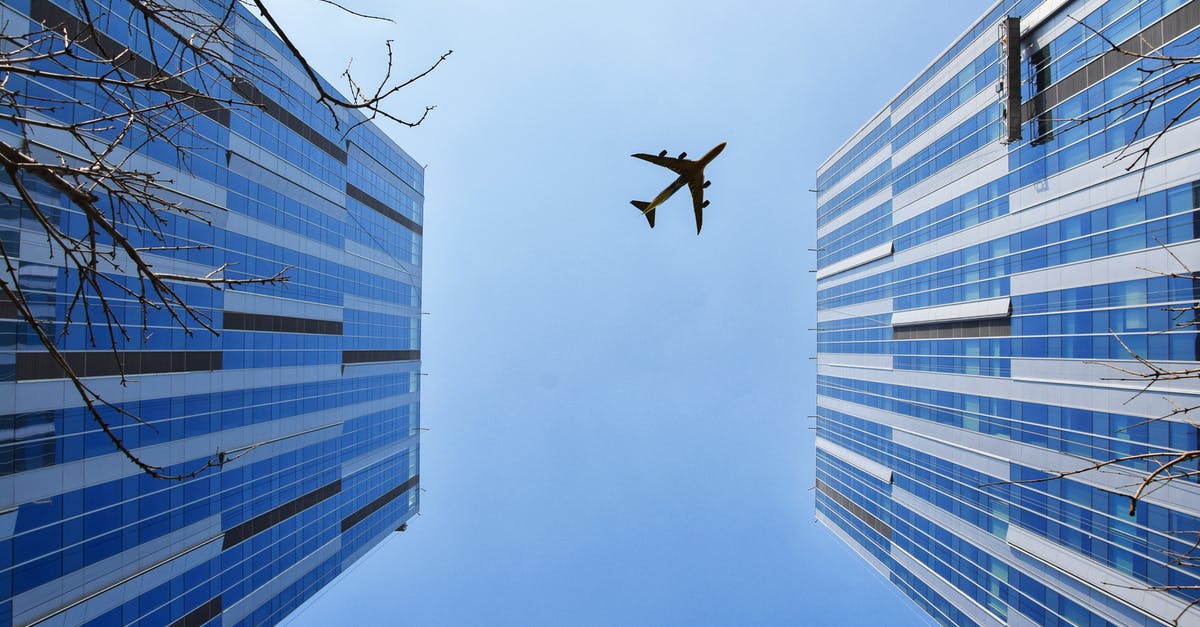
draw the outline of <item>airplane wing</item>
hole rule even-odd
[[[704,180],[703,174],[688,179],[687,183],[691,194],[694,208],[697,230],[697,234],[699,234],[702,226],[702,215],[703,209],[708,203],[703,199]]]
[[[663,157],[642,153],[638,153],[630,156],[647,161],[651,163],[668,169],[678,174],[683,174],[687,166],[690,162],[688,160],[669,157]]]

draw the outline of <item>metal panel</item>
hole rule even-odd
[[[1052,0],[1054,1],[1045,2],[1035,8],[1022,18],[1021,33],[1025,34],[1030,32],[1039,26],[1048,19],[1053,16],[1061,9],[1074,0]]]
[[[819,280],[889,256],[893,253],[893,243],[888,242],[838,261],[818,270],[815,277]]]
[[[889,525],[820,479],[816,479],[816,490],[827,496],[846,511],[853,515],[884,538],[890,540],[893,532]]]
[[[1001,135],[1003,143],[1010,143],[1021,140],[1022,136],[1021,81],[1021,17],[1008,16],[1001,24],[999,37],[1001,52],[999,92],[1003,109],[1001,120],[1003,126]]]
[[[893,327],[909,325],[938,323],[1006,317],[1010,315],[1011,309],[1009,296],[994,299],[980,300],[918,309],[904,310],[895,312],[892,317],[892,323]]]
[[[823,438],[817,437],[816,442],[816,447],[874,477],[890,485],[893,481],[893,473],[891,469],[864,456]]]

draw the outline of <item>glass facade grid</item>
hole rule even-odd
[[[275,84],[230,85],[211,68],[187,73],[185,84],[218,99],[244,98],[258,106],[233,107],[227,122],[200,115],[173,140],[190,148],[181,153],[165,141],[150,141],[137,150],[182,186],[206,191],[190,196],[201,217],[167,214],[161,241],[135,229],[135,215],[116,214],[134,246],[183,246],[152,253],[158,263],[183,262],[213,269],[227,263],[231,278],[287,274],[283,285],[249,285],[229,292],[180,283],[175,289],[220,335],[181,330],[165,312],[151,310],[142,333],[142,309],[119,288],[138,288],[136,280],[114,273],[105,293],[118,321],[138,331],[115,341],[134,382],[110,396],[115,405],[147,422],[143,426],[109,408],[101,410],[124,443],[167,473],[189,473],[219,449],[227,453],[225,464],[183,481],[154,480],[124,459],[74,395],[62,395],[63,373],[46,365],[36,334],[7,309],[0,309],[0,529],[0,626],[44,620],[93,625],[266,624],[277,622],[418,511],[422,168],[377,129],[349,113],[336,120],[283,70]],[[41,229],[9,183],[0,183],[0,239],[20,264],[21,283],[39,317],[49,320],[74,368],[95,385],[113,387],[112,353],[92,346],[83,324],[62,322],[78,278],[25,242],[37,240]],[[171,59],[178,42],[155,25],[148,31],[124,0],[113,0],[95,17],[103,35],[142,58]],[[68,94],[82,101],[49,113],[73,122],[117,111],[114,104],[90,98],[62,81],[15,76],[19,91],[32,95]],[[5,0],[9,32],[56,19],[70,25],[76,4],[46,0]],[[23,182],[66,233],[85,233],[86,217],[45,184],[33,179]],[[267,69],[288,53],[240,4],[233,18],[250,43],[276,52],[252,60]],[[80,60],[79,72],[94,72],[104,64]],[[6,125],[0,129],[8,142],[20,130]],[[114,339],[99,333],[101,347]]]
[[[1117,42],[1160,38],[1164,54],[1199,55],[1200,10],[1187,0],[1111,0],[1101,3],[1068,2],[1032,21],[1042,1],[999,2],[873,121],[869,129],[817,173],[818,310],[817,511],[917,604],[943,625],[1022,621],[1063,625],[1161,624],[1195,598],[1196,573],[1170,559],[1190,544],[1185,530],[1200,528],[1200,492],[1191,484],[1175,486],[1170,498],[1145,498],[1131,516],[1127,488],[1089,473],[1044,482],[1053,471],[1121,457],[1197,450],[1197,428],[1185,419],[1157,420],[1175,405],[1194,406],[1197,394],[1179,386],[1128,402],[1135,389],[1117,382],[1098,362],[1132,363],[1130,351],[1155,362],[1195,368],[1200,358],[1200,336],[1192,318],[1200,281],[1179,272],[1163,247],[1190,261],[1200,254],[1200,151],[1191,103],[1200,83],[1118,118],[1095,113],[1198,70],[1175,68],[1151,81],[1140,80],[1136,63],[1093,64],[1108,46],[1094,30]],[[998,76],[997,23],[1007,15],[1022,16],[1023,140],[1000,145],[999,104],[979,97]],[[1152,135],[1178,115],[1170,154],[1153,156],[1144,173],[1107,167],[1138,129]],[[966,158],[973,168],[1007,166],[1007,172],[984,186],[965,187]],[[1158,468],[1153,460],[1129,458],[1112,469],[1132,477]],[[1138,587],[1170,586],[1145,607],[1129,600]],[[892,251],[847,268],[853,256],[889,245]],[[1042,95],[1053,90],[1056,100],[1039,110]],[[1053,566],[1078,560],[1075,573]],[[1096,580],[1122,583],[1093,589]]]

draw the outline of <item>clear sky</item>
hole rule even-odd
[[[401,68],[414,71],[452,47],[451,60],[393,105],[400,113],[438,105],[424,126],[389,131],[426,169],[423,369],[422,514],[288,620],[295,627],[338,624],[485,625],[921,625],[927,619],[813,518],[813,365],[815,209],[812,188],[817,166],[990,6],[990,0],[684,2],[648,0],[495,2],[454,0],[397,3],[348,0],[348,7],[396,17],[396,25],[354,20],[314,1],[278,0],[285,21],[320,70],[334,80],[351,56],[360,73],[379,71],[383,39],[394,38]],[[660,208],[653,232],[628,201],[650,198],[672,180],[669,172],[629,157],[632,152],[701,154],[722,140],[729,146],[710,167],[704,233],[697,238],[686,190]]]

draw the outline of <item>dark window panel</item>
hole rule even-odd
[[[404,482],[351,514],[341,521],[341,529],[343,533],[406,492],[419,484],[419,475],[415,475]]]
[[[124,370],[126,375],[220,370],[222,366],[222,352],[216,351],[119,351],[118,355],[124,364]],[[109,351],[77,351],[61,353],[76,376],[84,377],[113,376],[121,374],[114,354]],[[17,352],[16,357],[16,380],[31,380],[62,378],[66,375],[48,352]]]
[[[418,235],[423,235],[422,226],[367,193],[359,188],[347,182],[346,185],[346,191],[347,195],[392,220],[400,224],[414,233]]]
[[[233,89],[237,94],[251,103],[262,108],[265,113],[276,120],[343,164],[347,164],[347,155],[346,151],[309,126],[278,103],[270,99],[253,85],[249,80],[240,77],[233,82]]]
[[[847,498],[832,487],[817,478],[816,488],[846,510],[861,520],[885,538],[891,540],[891,529],[888,525],[860,506]]]
[[[899,340],[946,338],[1002,337],[1011,335],[1011,323],[1009,318],[998,319],[904,326],[893,328],[893,339]]]
[[[333,335],[343,335],[343,323],[339,321],[300,318],[262,314],[225,311],[224,316],[223,328],[229,330],[240,330]]]
[[[41,23],[56,30],[66,30],[72,42],[101,57],[110,58],[123,53],[123,61],[117,67],[140,79],[161,79],[163,88],[187,95],[183,103],[227,128],[230,122],[230,112],[228,108],[198,91],[180,79],[166,75],[152,62],[134,53],[125,46],[101,33],[88,31],[82,21],[47,0],[34,0],[30,6],[30,15],[33,21]]]
[[[347,364],[377,362],[398,361],[415,361],[420,359],[420,350],[347,350],[342,352],[342,363]]]
[[[226,531],[223,538],[223,549],[228,549],[273,526],[341,492],[341,479],[332,482],[314,491],[301,496],[271,510],[233,527]]]
[[[222,612],[222,600],[220,595],[217,595],[204,604],[190,612],[178,620],[172,623],[170,627],[200,627],[218,615]]]
[[[1139,60],[1135,55],[1149,53],[1200,25],[1200,2],[1191,2],[1118,45],[1121,49],[1135,54],[1127,54],[1111,49],[1056,83],[1041,91],[1022,106],[1022,119],[1027,121],[1039,117],[1061,103]]]

